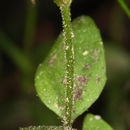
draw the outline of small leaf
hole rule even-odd
[[[112,130],[114,129],[110,127],[99,115],[95,115],[95,117],[93,114],[89,114],[85,117],[83,125],[83,130]]]
[[[74,34],[73,45],[74,43],[74,56],[75,60],[74,69],[74,89],[73,93],[74,99],[74,103],[72,117],[73,120],[89,108],[96,100],[99,96],[103,89],[106,79],[106,67],[104,57],[104,52],[103,45],[99,30],[98,29],[93,21],[90,17],[84,16],[82,16],[73,21],[72,26]],[[65,89],[66,80],[65,75],[65,68],[64,49],[68,48],[64,46],[64,40],[63,35],[60,35],[58,39],[52,48],[48,56],[43,62],[43,63],[39,65],[36,75],[35,80],[36,91],[41,99],[46,105],[49,108],[62,118],[63,118],[64,114],[65,102]]]

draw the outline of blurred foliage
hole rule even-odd
[[[118,0],[119,3],[125,12],[128,16],[130,19],[130,10],[124,0]]]
[[[41,103],[40,99],[36,97],[36,93],[34,87],[34,77],[37,65],[43,61],[47,55],[56,38],[61,29],[61,19],[59,11],[55,5],[51,0],[44,1],[42,0],[36,1],[37,5],[35,6],[29,2],[21,0],[17,1],[16,0],[12,1],[6,0],[8,1],[1,1],[0,8],[1,8],[0,17],[0,84],[0,129],[3,130],[10,130],[8,129],[18,130],[19,127],[23,127],[31,125],[60,125],[60,119],[52,112]],[[116,130],[130,130],[130,93],[130,36],[129,38],[130,30],[130,22],[127,16],[117,2],[118,1],[106,0],[87,0],[75,0],[72,5],[72,17],[74,18],[82,14],[88,15],[92,17],[96,22],[101,31],[105,46],[108,78],[106,86],[100,98],[89,110],[90,113],[101,114],[104,120],[105,120]],[[73,126],[81,129],[84,114],[76,120]],[[130,7],[130,1],[126,0],[128,8]]]

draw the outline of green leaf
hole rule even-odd
[[[73,45],[74,43],[74,56],[75,60],[74,69],[74,76],[75,82],[73,94],[74,96],[74,103],[72,117],[73,120],[89,108],[97,99],[101,93],[105,84],[106,78],[106,67],[104,58],[104,54],[103,43],[98,29],[93,21],[90,17],[84,16],[82,16],[73,21],[72,26],[74,34]],[[63,35],[60,35],[58,39],[52,48],[48,56],[38,68],[36,73],[35,82],[36,90],[39,96],[44,103],[49,108],[62,118],[63,118],[64,114],[65,102],[65,89],[66,80],[65,75],[65,66],[64,51],[65,47],[63,46],[64,44],[64,40]]]
[[[31,126],[27,128],[20,128],[20,130],[64,130],[64,127],[60,126],[37,126],[39,127],[33,126]],[[69,127],[67,130],[75,130],[77,129],[73,129]]]
[[[92,114],[88,114],[85,118],[83,124],[83,130],[112,130],[114,129],[110,127],[99,115],[95,115],[95,116]]]

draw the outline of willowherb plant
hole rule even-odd
[[[43,102],[46,106],[57,114],[61,119],[63,123],[63,126],[58,127],[49,127],[41,126],[37,127],[21,128],[21,130],[50,130],[54,129],[59,130],[63,129],[65,130],[69,130],[73,129],[72,124],[75,119],[84,112],[97,100],[101,93],[104,87],[106,80],[106,66],[104,56],[104,52],[103,43],[100,34],[100,32],[91,18],[87,16],[83,16],[76,18],[71,24],[70,7],[72,0],[54,0],[54,1],[60,9],[61,11],[63,23],[63,32],[58,39],[52,48],[48,56],[38,68],[36,74],[35,82],[36,90],[39,96]],[[83,125],[83,130],[94,130],[98,129],[103,130],[113,130],[101,117],[96,115],[88,114],[85,118]]]

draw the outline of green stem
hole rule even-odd
[[[24,46],[25,52],[29,53],[33,47],[34,40],[34,36],[36,28],[36,21],[37,13],[36,15],[37,11],[36,9],[37,9],[36,5],[37,6],[36,4],[34,5],[33,6],[30,0],[27,0],[27,11],[26,20],[25,27],[24,42]]]
[[[74,67],[74,54],[72,42],[73,36],[71,25],[70,8],[70,6],[61,6],[60,8],[62,16],[63,22],[64,31],[63,29],[64,35],[64,42],[65,52],[66,68],[66,78],[67,80],[66,89],[65,93],[66,92],[65,102],[66,104],[64,120],[64,125],[67,126],[71,126],[72,122],[71,115],[72,117],[73,97],[73,83]]]
[[[124,1],[125,0],[118,0],[118,2],[125,12],[129,18],[130,20],[130,10]]]
[[[54,0],[54,1],[60,8],[62,16],[63,26],[64,42],[65,53],[63,54],[65,54],[66,66],[66,77],[67,81],[65,91],[65,114],[63,118],[64,126],[65,126],[64,129],[66,130],[67,128],[67,130],[71,128],[72,124],[72,117],[73,101],[73,89],[74,73],[74,52],[72,42],[72,40],[74,36],[72,31],[71,22],[70,7],[72,0]]]

